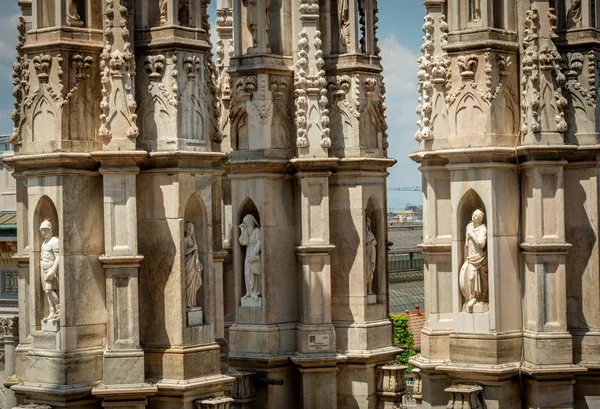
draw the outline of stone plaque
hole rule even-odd
[[[309,336],[309,352],[317,352],[321,351],[325,352],[329,351],[330,347],[330,338],[328,334],[314,334]]]

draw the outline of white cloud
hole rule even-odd
[[[421,177],[416,163],[412,163],[408,155],[418,149],[418,145],[413,136],[417,129],[416,125],[417,117],[415,113],[418,95],[417,84],[417,61],[419,55],[401,43],[395,35],[389,34],[379,42],[384,70],[383,74],[386,86],[386,96],[389,150],[387,155],[397,160],[398,164],[390,169],[389,186],[409,186],[421,184]],[[420,193],[408,197],[403,191],[401,195],[396,195],[394,191],[390,196],[388,206],[393,207],[398,206],[400,201],[410,197],[413,202],[420,202]]]

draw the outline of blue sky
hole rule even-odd
[[[379,0],[379,30],[378,34],[383,61],[387,96],[386,100],[389,130],[389,145],[388,156],[397,160],[397,164],[390,169],[389,186],[406,186],[421,185],[421,180],[417,165],[408,159],[408,155],[419,147],[413,137],[416,130],[417,117],[415,113],[418,98],[416,77],[417,67],[416,61],[420,54],[419,50],[422,34],[421,28],[424,12],[421,0]],[[12,122],[10,118],[12,107],[12,66],[15,56],[14,46],[16,42],[16,16],[20,13],[16,0],[0,0],[0,134],[12,133]],[[396,192],[390,191],[388,195],[388,208],[404,207],[405,203],[420,204],[422,200],[420,192]],[[211,14],[215,15],[213,11],[216,0],[212,0]]]

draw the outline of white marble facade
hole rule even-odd
[[[597,106],[598,62],[595,33],[600,18],[594,1],[426,0],[419,72],[418,129],[415,136],[419,149],[410,157],[418,163],[423,176],[426,324],[422,334],[422,352],[411,361],[418,369],[423,407],[552,408],[556,407],[583,408],[600,407],[600,395],[594,387],[598,374],[598,297],[590,297],[598,292],[597,232],[598,204],[596,179],[598,139]]]
[[[18,224],[19,342],[11,388],[19,402],[35,407],[114,408],[346,408],[372,409],[397,405],[404,392],[401,367],[391,364],[398,349],[392,346],[391,323],[387,316],[386,237],[386,169],[395,162],[387,157],[384,87],[376,33],[377,1],[217,0],[216,60],[212,62],[208,0],[41,0],[20,2],[19,39],[15,66],[14,154],[4,161],[15,170]]]

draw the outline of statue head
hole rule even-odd
[[[474,211],[472,215],[472,222],[477,226],[478,226],[483,223],[484,218],[484,214],[482,210],[478,209]]]
[[[52,237],[52,225],[49,219],[45,219],[41,224],[39,229],[41,233],[43,238],[46,239],[50,237]]]
[[[256,220],[251,214],[247,214],[243,219],[243,223],[247,226],[251,228],[257,227],[258,225],[257,221]]]
[[[192,236],[193,238],[194,232],[194,227],[193,223],[189,222],[185,222],[184,227],[184,235],[187,236]]]

